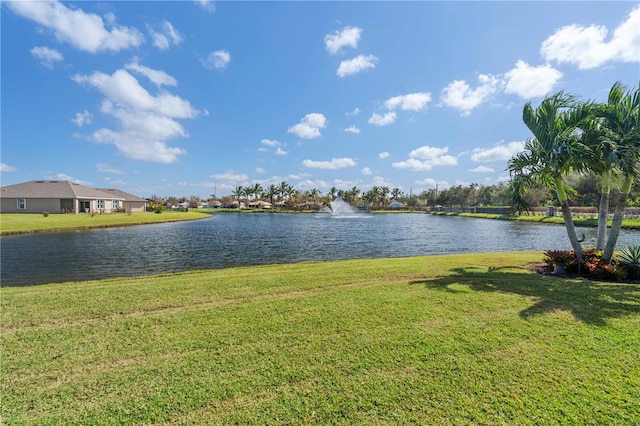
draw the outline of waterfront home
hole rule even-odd
[[[80,184],[65,180],[38,180],[0,187],[0,213],[41,213],[45,212],[54,213],[109,213],[117,211],[145,211],[145,199],[136,196],[116,189],[100,189],[88,187]]]

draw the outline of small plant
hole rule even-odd
[[[154,213],[158,214],[162,213],[162,208],[161,206],[157,206],[154,210]]]
[[[543,261],[553,269],[553,274],[559,275],[565,273],[568,267],[576,263],[576,259],[575,252],[572,250],[548,250],[544,252],[544,257]]]
[[[49,213],[48,211],[43,211],[42,214],[44,217],[48,217]]]
[[[622,249],[616,256],[616,261],[620,266],[626,270],[629,278],[636,279],[640,278],[640,246],[629,246]]]

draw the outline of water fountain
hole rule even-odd
[[[325,207],[325,211],[326,210],[331,213],[332,216],[348,217],[353,216],[359,214],[357,210],[353,208],[350,204],[346,202],[341,198],[338,197],[330,203],[329,207]]]

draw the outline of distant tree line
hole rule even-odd
[[[487,185],[474,184],[453,186],[442,190],[431,189],[415,194],[408,194],[396,187],[375,186],[364,192],[356,186],[346,190],[333,187],[325,193],[317,189],[305,190],[298,190],[286,182],[282,182],[264,188],[258,183],[246,186],[237,186],[230,195],[219,197],[212,195],[206,199],[193,195],[189,197],[170,196],[165,198],[154,196],[150,199],[158,205],[169,205],[176,206],[182,203],[188,203],[191,208],[218,201],[223,205],[231,205],[234,201],[247,204],[252,201],[267,201],[274,206],[279,203],[290,210],[301,206],[309,208],[325,206],[338,197],[356,207],[383,208],[396,201],[410,208],[424,208],[438,205],[463,208],[476,206],[483,207],[512,206],[511,186],[506,183]],[[566,181],[574,190],[570,204],[580,207],[598,207],[600,198],[601,178],[593,173],[567,175]],[[535,185],[524,189],[523,197],[530,207],[544,207],[550,205],[559,206],[560,202],[554,191],[541,185]],[[627,206],[640,208],[640,186],[636,185],[629,194]]]

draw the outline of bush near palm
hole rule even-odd
[[[640,278],[640,246],[631,246],[623,248],[617,255],[616,258],[616,262],[624,268],[627,272],[629,278],[635,279]]]

